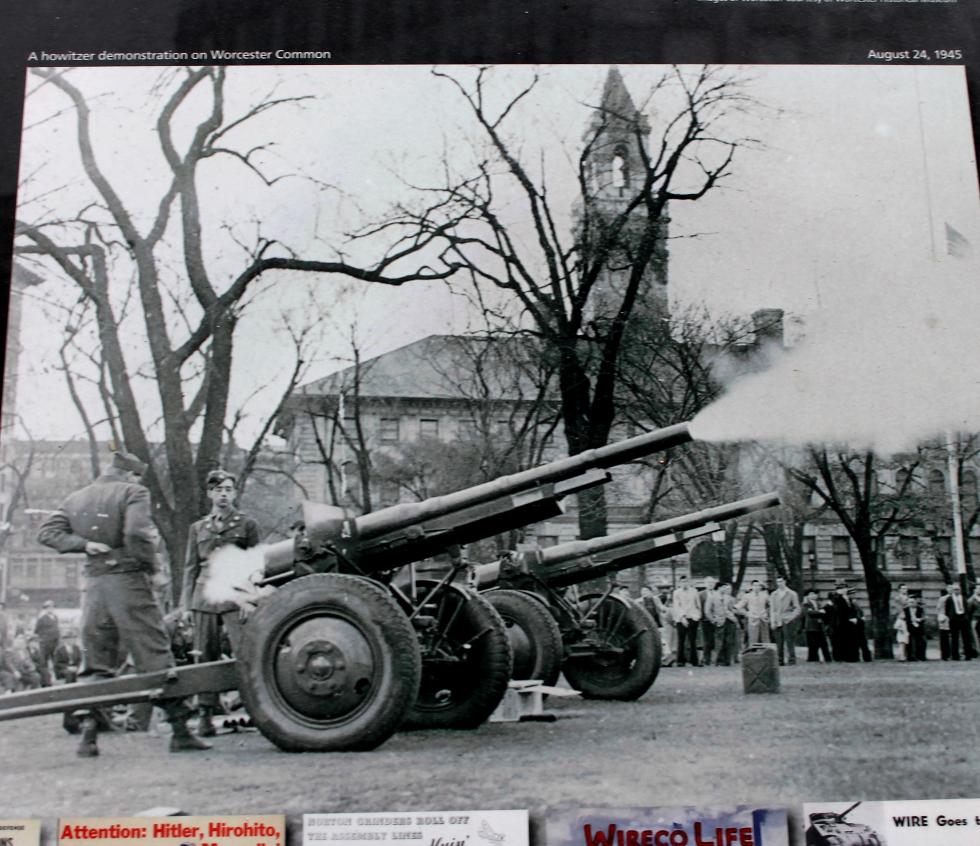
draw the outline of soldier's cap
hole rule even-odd
[[[839,589],[840,588],[847,588],[848,586],[847,582],[842,580],[840,580],[835,583],[835,588]]]
[[[54,601],[49,599],[50,600],[46,600],[43,604],[43,607],[48,608],[53,608],[55,605]]]
[[[147,471],[147,465],[136,456],[130,453],[123,451],[117,451],[113,453],[112,466],[115,468],[135,473],[142,476]]]
[[[235,475],[222,469],[216,469],[209,472],[206,482],[207,489],[210,490],[217,487],[226,481],[230,480],[234,484],[237,480]]]

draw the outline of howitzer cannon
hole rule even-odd
[[[475,567],[471,579],[504,620],[514,655],[514,678],[537,678],[552,685],[562,670],[570,684],[589,698],[635,700],[650,688],[660,668],[662,646],[656,622],[644,607],[613,592],[612,585],[604,592],[591,592],[573,601],[565,596],[562,589],[683,552],[692,540],[721,530],[720,522],[778,505],[780,496],[772,492],[603,537],[511,554],[498,561]]]
[[[501,618],[484,598],[454,580],[465,566],[458,556],[443,578],[395,580],[395,574],[417,561],[453,551],[457,546],[559,515],[564,497],[609,481],[609,468],[692,440],[686,424],[678,424],[423,502],[393,506],[359,517],[337,507],[314,503],[304,504],[305,531],[292,540],[264,547],[263,583],[277,588],[260,600],[245,626],[235,661],[178,669],[141,687],[140,677],[74,685],[0,698],[0,720],[105,703],[123,695],[127,701],[237,687],[256,727],[281,748],[292,751],[370,750],[386,740],[403,722],[411,726],[473,727],[485,721],[505,693],[511,671],[511,649]]]

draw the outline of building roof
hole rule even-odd
[[[507,367],[507,351],[523,341],[518,338],[493,339],[489,337],[447,335],[432,335],[362,362],[360,366],[360,396],[366,398],[433,399],[474,399],[480,396],[478,382],[482,380],[493,394],[492,399],[509,400],[534,399],[536,392],[532,375],[518,367]],[[294,396],[333,396],[352,393],[357,370],[357,366],[350,366],[313,382],[300,386]]]

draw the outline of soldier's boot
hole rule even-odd
[[[81,727],[81,739],[76,752],[77,757],[89,758],[99,756],[99,750],[97,744],[98,728],[98,724],[94,716],[88,715],[82,720]]]
[[[199,708],[198,731],[199,737],[214,737],[217,733],[216,728],[212,720],[212,709],[206,705]]]
[[[185,720],[171,722],[173,733],[169,747],[170,752],[201,751],[212,748],[213,745],[201,739],[190,731]]]

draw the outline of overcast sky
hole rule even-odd
[[[763,141],[759,148],[740,151],[725,187],[692,204],[675,204],[672,210],[669,283],[673,303],[704,302],[715,311],[745,313],[771,305],[804,315],[845,307],[856,289],[879,306],[882,321],[902,310],[901,298],[890,297],[890,280],[905,266],[945,253],[945,223],[980,245],[976,173],[964,76],[960,67],[764,67],[739,68],[758,105],[732,129]],[[326,257],[343,242],[342,232],[381,215],[390,204],[413,196],[405,181],[427,185],[437,180],[443,156],[463,169],[476,134],[457,92],[425,68],[407,67],[231,68],[228,115],[275,87],[277,96],[314,95],[314,99],[262,116],[239,141],[276,141],[266,158],[268,167],[306,174],[312,180],[286,179],[267,189],[229,162],[211,164],[200,185],[209,228],[228,221],[243,238],[261,219],[263,232],[280,238],[305,257]],[[314,302],[332,320],[307,382],[335,368],[345,351],[344,327],[356,320],[367,354],[378,354],[434,332],[464,331],[473,318],[464,301],[439,285],[382,288],[321,278],[315,284]],[[148,218],[163,180],[150,118],[161,106],[160,68],[100,68],[71,70],[70,79],[94,98],[96,154],[139,220]],[[570,212],[576,194],[572,161],[609,67],[583,65],[542,67],[540,85],[508,124],[524,155],[546,173],[553,208]],[[22,166],[22,218],[74,213],[84,203],[70,118],[62,94],[29,78]],[[234,392],[239,399],[268,384],[268,402],[288,361],[273,330],[282,311],[307,306],[306,286],[272,276],[249,307],[240,329]],[[28,303],[23,326],[22,389],[18,409],[36,437],[80,436],[82,428],[69,411],[62,379],[47,368],[59,341],[36,305]],[[660,67],[622,66],[623,78],[638,104],[643,104]],[[508,97],[530,78],[531,68],[512,66],[495,69],[492,90]],[[211,254],[213,266],[232,274],[241,262],[227,240],[216,239]],[[650,110],[654,139],[661,112]]]

